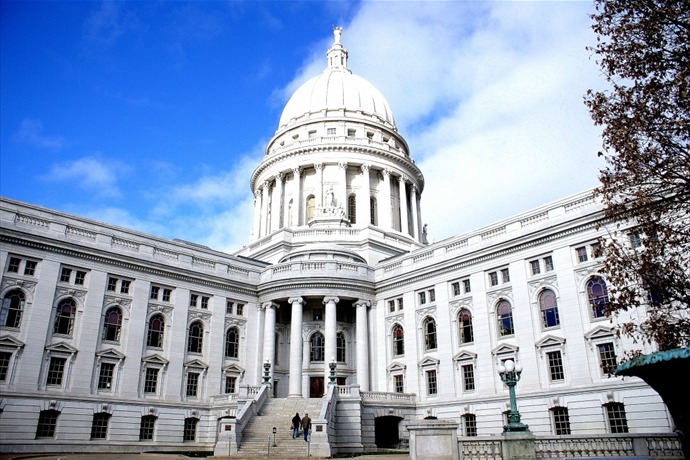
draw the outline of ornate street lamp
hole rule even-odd
[[[337,364],[334,358],[332,357],[330,362],[329,363],[329,385],[335,385],[336,383],[336,368]]]
[[[521,417],[517,407],[515,391],[515,387],[521,376],[522,367],[519,363],[517,364],[512,360],[507,360],[503,365],[498,366],[498,372],[501,379],[508,387],[510,398],[510,411],[508,415],[508,424],[504,426],[504,432],[528,432],[529,430],[528,426],[520,422]]]
[[[271,385],[270,378],[270,372],[271,364],[270,362],[267,358],[263,365],[264,370],[263,379],[262,385]]]

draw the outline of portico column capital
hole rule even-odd
[[[367,300],[359,299],[354,304],[355,307],[369,307],[371,306],[371,302]]]
[[[303,304],[304,302],[304,301],[302,297],[293,297],[295,298],[290,298],[288,299],[288,303],[293,304],[297,303],[299,304]]]
[[[370,170],[370,164],[366,163],[360,166],[362,173],[365,174]]]
[[[262,308],[265,310],[267,310],[271,308],[277,309],[279,308],[279,304],[276,303],[271,301],[272,302],[266,302],[262,304]]]
[[[330,297],[324,297],[323,302],[323,304],[326,304],[332,302],[336,304],[339,302],[339,298],[334,296]]]

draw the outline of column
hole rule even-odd
[[[418,215],[417,196],[417,189],[416,185],[412,184],[411,187],[411,200],[412,214],[412,236],[416,238],[417,241],[420,241],[419,234],[420,234],[419,229]]]
[[[301,192],[301,168],[296,166],[293,170],[293,206],[292,225],[296,227],[300,225],[300,211],[302,203]]]
[[[272,220],[271,228],[275,230],[281,228],[281,219],[282,205],[283,173],[278,173],[275,177],[276,185],[273,191],[272,208],[271,216]]]
[[[324,192],[323,189],[323,163],[315,163],[314,167],[316,171],[317,179],[317,194],[315,202],[316,209],[315,210],[315,216],[316,214],[316,210],[322,209],[323,205]]]
[[[275,359],[275,335],[276,313],[279,304],[272,302],[267,302],[262,305],[265,311],[263,356],[262,363],[266,362],[267,359],[271,363],[270,374],[271,378],[270,381],[273,382],[273,378],[275,366],[274,357]]]
[[[392,211],[390,177],[391,173],[391,169],[384,169],[382,172],[383,178],[382,193],[380,201],[378,202],[379,222],[379,226],[387,230],[393,228],[392,221]]]
[[[268,219],[270,214],[268,207],[269,205],[269,191],[270,185],[268,181],[264,181],[262,193],[262,199],[261,236],[268,236],[270,223]]]
[[[399,196],[401,219],[401,233],[408,235],[409,233],[408,218],[407,203],[406,182],[405,177],[401,175],[399,178]]]
[[[368,331],[367,310],[370,305],[370,301],[359,300],[355,303],[356,313],[356,362],[357,382],[360,387],[360,391],[369,391],[369,367],[368,352],[369,348],[368,343]]]
[[[346,216],[348,216],[347,184],[347,162],[339,162],[338,166],[341,178],[341,186],[339,191],[335,191],[338,193],[338,203],[335,204],[341,207],[344,211]]]
[[[326,297],[322,300],[325,306],[325,325],[324,368],[324,385],[328,384],[329,369],[328,365],[332,358],[336,357],[337,348],[336,329],[336,305],[339,301],[339,297]]]
[[[265,323],[265,310],[261,304],[256,304],[258,323],[256,338],[256,350],[263,350],[263,343]],[[263,369],[263,360],[256,360],[257,384],[260,384],[262,381]]]
[[[261,193],[259,188],[254,191],[254,213],[253,226],[252,239],[257,241],[260,237],[261,221]]]
[[[361,165],[363,187],[357,198],[357,204],[358,226],[365,227],[371,223],[371,207],[370,200],[371,202],[370,179],[370,165],[368,164]]]
[[[288,397],[302,397],[302,368],[303,364],[302,359],[302,333],[303,301],[301,297],[287,299],[292,307],[291,319],[290,352],[289,391]]]

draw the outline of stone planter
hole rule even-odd
[[[690,371],[690,348],[685,348],[662,351],[638,357],[624,363],[616,369],[615,375],[622,376],[634,376],[642,379],[659,394],[673,417],[676,432],[680,437],[685,457],[690,459],[690,441],[688,437],[690,433],[690,396],[688,390]]]

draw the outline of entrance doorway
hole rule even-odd
[[[324,394],[324,377],[310,377],[310,385],[309,398],[321,398]]]
[[[399,432],[399,423],[403,420],[401,417],[393,416],[383,416],[375,418],[375,443],[378,448],[399,448],[400,446],[401,439]]]

